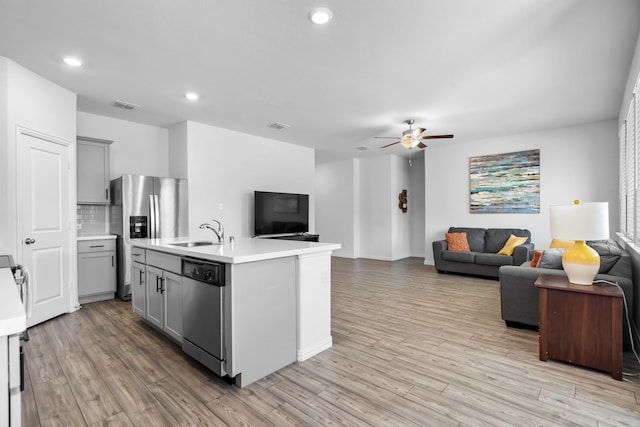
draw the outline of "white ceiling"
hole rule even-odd
[[[0,0],[0,54],[78,94],[78,110],[167,128],[185,119],[315,148],[321,158],[357,157],[387,153],[404,154],[408,151],[399,144],[384,151],[378,147],[394,140],[379,140],[373,136],[396,136],[406,129],[404,120],[412,118],[430,134],[455,133],[454,140],[430,140],[428,144],[445,144],[616,118],[640,26],[640,1],[634,0],[103,0]],[[325,26],[313,25],[306,17],[314,5],[331,8],[335,19]],[[61,61],[64,55],[76,55],[85,61],[82,68],[72,69]],[[130,112],[111,106],[116,99],[142,105]],[[200,93],[200,100],[190,103],[183,96],[188,90]],[[275,121],[290,124],[287,130],[276,130],[268,126]]]

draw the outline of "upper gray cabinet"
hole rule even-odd
[[[112,141],[83,137],[77,137],[77,204],[109,204],[110,199],[109,194],[109,147]]]

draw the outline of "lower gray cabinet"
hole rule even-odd
[[[166,334],[177,341],[182,343],[182,278],[180,274],[181,258],[178,256],[147,250],[145,258],[146,265],[139,262],[132,262],[132,304],[134,312],[138,313],[150,323],[160,329]],[[140,249],[134,247],[132,252]]]
[[[115,239],[98,239],[96,240],[84,240],[78,242],[78,295],[79,303],[83,304],[110,299],[113,299],[116,291],[116,256]]]
[[[132,262],[132,277],[131,279],[132,285],[131,291],[132,293],[132,305],[133,311],[143,317],[146,317],[146,266],[138,262]]]
[[[163,272],[161,269],[150,266],[146,266],[147,284],[147,308],[146,319],[151,323],[161,329],[163,325],[163,316],[162,285]]]
[[[164,285],[163,292],[163,330],[168,334],[178,341],[182,341],[183,329],[182,302],[182,276],[165,271],[163,274]]]

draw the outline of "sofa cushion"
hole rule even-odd
[[[483,253],[478,253],[475,258],[475,264],[498,266],[509,265],[513,265],[513,257],[499,254]]]
[[[518,237],[527,237],[526,244],[530,241],[531,234],[529,230],[521,229],[499,228],[490,228],[486,230],[484,248],[483,252],[496,254],[504,246],[511,234],[512,234]]]
[[[598,274],[607,274],[622,256],[622,251],[615,241],[609,240],[607,241],[586,241],[587,245],[594,249],[600,255],[600,266]]]
[[[463,232],[467,233],[467,240],[471,251],[476,252],[484,252],[485,242],[485,228],[453,227],[449,227],[448,233]]]
[[[625,250],[621,257],[611,269],[606,274],[613,276],[618,276],[631,279],[632,277],[632,268],[631,257]]]
[[[537,268],[563,269],[562,264],[562,256],[565,250],[564,248],[553,248],[544,250],[537,265]]]
[[[515,247],[525,243],[528,237],[518,237],[512,234],[511,234],[507,241],[504,245],[497,253],[503,255],[511,256],[513,253]]]
[[[451,251],[444,251],[442,254],[442,258],[443,260],[459,262],[468,263],[474,263],[475,257],[477,253],[475,252]]]
[[[445,233],[445,237],[447,242],[447,250],[452,251],[462,251],[469,252],[470,250],[467,238],[467,234],[463,232],[456,233]]]

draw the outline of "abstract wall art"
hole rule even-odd
[[[469,161],[470,193],[470,213],[540,213],[540,149],[531,150],[490,155],[471,157]]]

